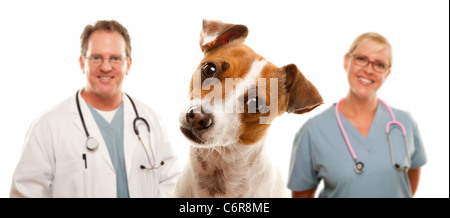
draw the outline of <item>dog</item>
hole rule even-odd
[[[279,68],[256,53],[243,42],[249,33],[247,27],[243,25],[228,24],[220,21],[203,20],[203,28],[201,32],[200,45],[204,57],[191,79],[189,95],[190,102],[180,115],[180,130],[190,142],[190,151],[189,162],[182,172],[174,190],[174,197],[246,197],[289,197],[289,193],[283,180],[280,172],[272,163],[264,146],[266,132],[274,118],[286,112],[298,114],[309,112],[323,103],[322,98],[315,86],[309,81],[304,76],[294,64],[287,65]]]

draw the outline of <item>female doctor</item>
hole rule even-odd
[[[122,80],[129,72],[131,64],[131,51],[130,38],[126,29],[117,21],[99,21],[94,25],[87,25],[81,37],[81,47],[80,66],[87,79],[86,87],[54,107],[35,121],[31,126],[25,140],[25,146],[12,181],[11,197],[169,197],[179,174],[179,167],[161,120],[153,111],[142,103],[133,99],[122,92]]]
[[[367,33],[361,35],[355,40],[344,58],[344,66],[350,88],[347,96],[317,116],[307,121],[296,136],[291,159],[288,186],[292,191],[292,197],[313,197],[320,181],[324,180],[324,188],[318,197],[412,197],[417,189],[421,167],[427,162],[421,138],[416,124],[409,113],[392,108],[377,97],[377,92],[391,72],[392,60],[391,46],[383,36],[375,33]]]

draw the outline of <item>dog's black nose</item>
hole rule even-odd
[[[202,111],[199,113],[194,112],[195,108],[191,108],[186,115],[187,122],[194,128],[198,130],[201,130],[209,128],[212,125],[213,121],[212,116],[209,114]]]

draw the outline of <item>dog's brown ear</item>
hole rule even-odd
[[[215,49],[221,46],[233,41],[240,40],[244,41],[248,34],[248,28],[243,25],[227,24],[220,21],[203,20],[203,28],[201,32],[200,41],[200,46],[203,52],[206,53]]]
[[[282,68],[286,75],[286,79],[284,85],[289,97],[288,101],[288,105],[287,112],[289,113],[302,114],[308,112],[312,110],[323,103],[323,99],[315,86],[309,81],[305,77],[300,71],[295,64],[290,64]]]

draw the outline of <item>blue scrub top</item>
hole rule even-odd
[[[88,104],[90,110],[93,116],[102,135],[109,152],[112,164],[113,164],[116,175],[117,193],[117,198],[129,198],[129,194],[127,178],[125,163],[124,150],[124,107],[122,102],[112,120],[109,124],[100,113],[95,110],[92,106]]]
[[[355,163],[351,155],[337,122],[334,105],[315,117],[307,121],[297,134],[294,141],[289,173],[288,188],[294,191],[303,191],[316,188],[321,180],[324,180],[324,189],[320,192],[319,197],[412,197],[409,180],[406,172],[395,170],[391,162],[387,136],[385,129],[388,122],[392,120],[388,110],[379,101],[376,113],[366,139],[351,124],[340,112],[340,118],[357,158],[365,165],[364,172],[357,174],[354,170]],[[416,124],[409,113],[391,108],[397,121],[403,124],[406,130],[408,148],[411,159],[411,169],[419,168],[425,164],[427,160],[422,141]],[[408,163],[406,155],[404,139],[399,127],[391,126],[391,142],[393,149],[394,162],[406,167]]]

